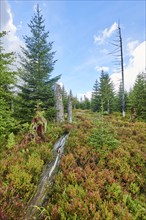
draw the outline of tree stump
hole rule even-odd
[[[64,109],[62,97],[62,94],[60,85],[57,84],[56,83],[54,92],[55,96],[55,107],[57,112],[56,113],[56,121],[59,122],[63,122],[64,120]]]

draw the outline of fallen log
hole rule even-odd
[[[37,207],[42,207],[47,196],[48,189],[51,183],[52,183],[53,177],[55,174],[56,168],[58,168],[60,163],[60,161],[64,151],[64,146],[66,142],[66,140],[69,134],[66,134],[63,136],[56,142],[52,151],[53,157],[54,158],[52,162],[47,164],[42,173],[39,184],[34,195],[33,196],[30,200],[28,204],[25,216],[25,220],[39,219],[40,212],[39,212]]]

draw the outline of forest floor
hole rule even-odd
[[[7,147],[3,149],[0,159],[0,164],[1,168],[0,175],[0,193],[1,197],[0,204],[0,219],[7,220],[12,220],[23,219],[23,211],[28,201],[35,190],[44,165],[51,159],[51,150],[53,145],[64,132],[71,131],[65,147],[65,153],[62,158],[59,171],[48,191],[48,200],[44,208],[40,209],[41,215],[41,219],[60,220],[140,220],[146,219],[146,202],[145,197],[146,189],[145,185],[146,169],[145,164],[146,134],[146,123],[142,122],[131,122],[128,117],[123,119],[119,114],[107,115],[103,115],[85,110],[74,110],[73,124],[63,124],[59,125],[54,123],[48,125],[46,137],[47,142],[41,143],[31,143],[18,147],[18,143],[22,137],[22,134],[16,137],[15,144],[7,144]]]

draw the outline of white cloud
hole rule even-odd
[[[10,7],[7,1],[5,0],[1,2],[1,14],[2,19],[0,28],[1,27],[0,31],[7,31],[8,33],[3,39],[4,47],[7,53],[8,52],[13,52],[20,53],[21,51],[21,50],[20,46],[24,46],[24,44],[17,35],[17,29],[13,22],[13,15]],[[22,25],[21,22],[20,25]]]
[[[129,90],[129,89],[133,87],[134,84],[138,74],[144,71],[145,71],[146,67],[146,41],[145,41],[136,46],[131,46],[129,51],[130,55],[130,56],[129,60],[128,65],[125,66],[124,74],[125,84],[125,88],[128,92]],[[115,73],[111,75],[111,78],[115,85],[117,91],[121,78],[121,73]],[[137,43],[137,41],[136,40],[134,44],[132,41],[130,45],[136,45]]]
[[[135,48],[139,45],[139,41],[137,40],[133,41],[131,41],[127,43],[127,50],[130,55],[132,55],[133,52]]]
[[[115,21],[111,26],[110,28],[105,28],[102,32],[102,33],[98,35],[94,35],[94,42],[100,44],[104,43],[104,42],[107,38],[111,37],[111,36],[117,29],[118,25]]]
[[[2,20],[1,21],[1,27],[0,25],[1,30],[5,30],[7,31],[11,30],[12,32],[16,32],[16,28],[13,24],[13,18],[10,7],[7,1],[5,0],[1,2],[1,14],[2,12],[1,16]]]
[[[80,99],[84,100],[85,98],[85,97],[89,99],[90,100],[92,95],[92,91],[89,91],[85,93],[78,93],[77,96],[80,101]]]
[[[102,71],[102,70],[106,72],[110,71],[109,70],[109,67],[105,66],[101,66],[100,68],[100,66],[96,66],[95,69],[98,71]]]
[[[85,97],[88,97],[86,98],[91,99],[92,93],[91,91],[87,92],[86,91]]]
[[[120,82],[121,80],[121,73],[112,73],[114,74],[110,75],[110,77],[114,85],[115,92],[116,91],[118,91]]]
[[[100,52],[105,55],[109,54],[109,53],[108,49],[104,48],[105,49],[101,49]]]
[[[23,22],[21,20],[18,26],[17,24],[17,30],[21,30],[22,28],[22,26]]]

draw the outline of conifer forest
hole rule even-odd
[[[3,30],[0,34],[0,220],[31,220],[36,219],[49,220],[146,220],[146,168],[145,164],[146,142],[146,71],[139,72],[132,88],[128,92],[124,87],[124,81],[121,81],[117,92],[107,71],[101,70],[100,76],[93,82],[91,99],[85,97],[80,99],[74,95],[71,87],[69,92],[64,86],[60,86],[59,82],[61,75],[53,77],[52,74],[56,64],[56,51],[54,51],[54,42],[50,40],[50,33],[46,29],[44,17],[38,5],[28,25],[31,34],[23,36],[25,46],[21,48],[21,53],[17,59],[14,51],[7,53],[2,40],[8,33]],[[117,33],[120,34],[120,26],[117,26]],[[19,66],[15,65],[18,58]]]

